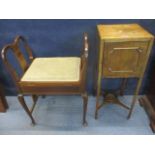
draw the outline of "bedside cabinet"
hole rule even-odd
[[[0,112],[6,112],[7,108],[8,108],[8,104],[7,104],[3,90],[2,86],[1,85],[0,83]]]
[[[114,103],[119,105],[129,110],[128,118],[130,118],[132,112],[138,95],[148,60],[152,47],[154,38],[153,35],[152,35],[137,24],[122,24],[120,25],[98,25],[97,27],[99,38],[99,49],[97,79],[97,88],[96,107],[95,118],[99,117],[98,116],[98,110],[104,105],[108,103]],[[121,78],[123,79],[121,87],[119,94],[117,94],[113,92],[108,92],[104,93],[104,99],[103,103],[99,103],[99,99],[101,94],[101,82],[102,78]],[[123,92],[127,83],[127,78],[138,78],[138,81],[133,99],[130,108],[118,100],[117,96],[120,94],[123,95]]]

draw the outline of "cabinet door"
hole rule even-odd
[[[144,62],[146,61],[146,56],[149,43],[149,40],[148,42],[142,41],[136,41],[129,42],[105,42],[103,52],[103,76],[106,77],[139,77],[144,66]]]

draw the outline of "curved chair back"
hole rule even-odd
[[[34,58],[32,52],[32,51],[27,42],[25,38],[21,36],[17,36],[14,40],[15,41],[11,44],[6,45],[2,50],[1,54],[2,58],[3,61],[6,67],[10,73],[16,85],[18,86],[17,82],[19,82],[20,78],[17,73],[17,71],[11,64],[11,62],[9,62],[8,55],[9,52],[12,52],[16,58],[20,67],[23,72],[24,73],[27,69],[29,65],[26,60],[24,56],[21,51],[20,46],[20,40],[23,44],[25,49],[28,54],[28,55],[30,62],[32,62]]]

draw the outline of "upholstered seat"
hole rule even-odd
[[[23,82],[29,81],[30,82],[36,82],[40,81],[44,82],[65,82],[70,81],[75,82],[80,80],[80,71],[81,61],[80,57],[56,57],[52,58],[35,58],[30,66],[23,76],[21,80]]]

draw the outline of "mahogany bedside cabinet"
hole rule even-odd
[[[132,112],[140,89],[143,77],[147,64],[152,47],[154,38],[153,36],[139,25],[137,24],[122,24],[118,25],[97,25],[97,28],[99,36],[99,48],[97,76],[97,82],[96,87],[97,91],[96,104],[95,118],[97,119],[98,115],[98,111],[102,106],[106,104],[113,103],[117,104],[129,110],[128,118],[130,118]],[[123,79],[120,89],[117,93],[115,92],[104,92],[103,94],[104,98],[103,103],[98,103],[100,102],[101,88],[101,82],[102,78],[119,78]],[[121,102],[117,97],[124,94],[124,90],[127,84],[127,78],[137,78],[138,80],[135,92],[132,101],[130,108]]]

